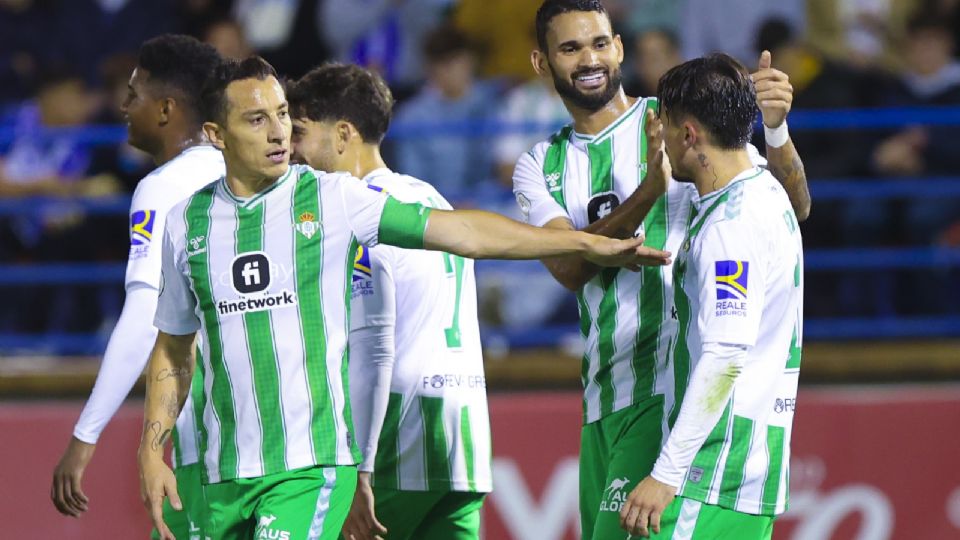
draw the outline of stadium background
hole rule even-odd
[[[516,215],[508,184],[517,155],[565,121],[562,103],[532,76],[528,61],[536,0],[0,0],[0,367],[0,538],[141,538],[148,524],[138,496],[134,451],[140,431],[141,400],[135,394],[106,431],[84,479],[92,510],[80,520],[61,517],[49,502],[49,479],[89,389],[122,301],[129,197],[137,180],[153,165],[126,144],[118,108],[139,42],[163,32],[186,32],[208,40],[230,57],[259,52],[293,78],[325,59],[358,61],[381,70],[398,96],[397,114],[386,144],[387,161],[397,169],[432,182],[460,207],[480,207]],[[960,151],[960,70],[955,47],[960,37],[960,2],[953,0],[607,0],[628,49],[623,74],[631,95],[650,94],[652,82],[673,63],[714,50],[729,51],[754,68],[759,46],[773,50],[773,65],[789,73],[796,90],[790,130],[806,165],[814,201],[812,216],[803,226],[807,259],[806,335],[795,433],[791,511],[778,522],[776,539],[960,538],[960,477],[955,466],[960,444],[960,286]],[[576,539],[576,462],[580,406],[576,303],[535,263],[481,263],[477,264],[495,454],[495,490],[484,511],[485,539]]]

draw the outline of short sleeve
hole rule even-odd
[[[513,176],[513,190],[525,222],[532,225],[541,227],[550,221],[558,217],[563,217],[569,219],[567,212],[550,194],[547,188],[543,173],[532,153],[526,152],[519,158]]]
[[[127,287],[134,283],[143,283],[155,289],[159,288],[163,234],[166,215],[168,211],[166,198],[152,195],[153,185],[148,176],[138,187],[134,194],[131,204],[129,218],[129,228],[130,246],[126,270],[125,283]]]
[[[754,346],[758,335],[761,315],[764,304],[766,261],[762,256],[763,250],[756,230],[752,230],[746,220],[736,219],[709,224],[701,233],[700,250],[693,261],[699,284],[699,300],[700,310],[697,321],[700,335],[704,343],[721,343]]]
[[[376,245],[380,242],[379,235],[380,222],[388,196],[377,189],[368,186],[365,182],[348,175],[341,175],[336,181],[341,194],[346,218],[351,229],[361,244],[371,247]]]
[[[395,326],[396,317],[395,287],[394,278],[394,257],[396,249],[389,246],[379,246],[372,248],[360,246],[354,265],[351,305],[351,330],[369,327]]]
[[[187,335],[198,331],[201,326],[196,313],[196,300],[190,288],[188,277],[178,269],[174,245],[168,231],[163,234],[162,249],[162,263],[160,283],[160,290],[154,324],[159,330],[172,335]]]

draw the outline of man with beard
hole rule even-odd
[[[538,48],[530,55],[535,70],[541,77],[550,77],[575,121],[519,158],[514,175],[514,191],[525,219],[533,225],[567,230],[576,229],[623,239],[644,232],[648,246],[675,252],[679,251],[697,192],[690,184],[668,183],[670,172],[646,119],[657,109],[656,98],[630,98],[622,90],[620,68],[624,58],[621,39],[613,33],[608,15],[599,0],[546,0],[537,13]],[[689,363],[668,353],[678,334],[670,268],[647,268],[636,274],[599,268],[576,256],[543,260],[558,282],[577,293],[585,345],[582,381],[585,387],[584,422],[581,438],[580,511],[584,539],[620,538],[619,512],[628,492],[649,473],[680,408],[674,396],[687,386]],[[764,120],[770,169],[786,190],[801,221],[809,212],[810,200],[802,164],[789,138],[785,122],[793,94],[785,74],[770,68],[770,53],[761,55],[760,70],[752,75]],[[754,147],[746,148],[755,164],[764,163]],[[694,94],[701,90],[691,87],[684,90]]]

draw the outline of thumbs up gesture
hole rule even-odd
[[[762,51],[759,61],[758,70],[751,74],[756,90],[758,106],[761,112],[764,125],[770,128],[777,128],[783,123],[791,108],[793,97],[793,88],[789,81],[789,77],[783,72],[771,67],[772,59],[770,51]]]

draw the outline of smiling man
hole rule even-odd
[[[623,239],[644,231],[649,247],[675,251],[680,248],[696,191],[692,186],[669,181],[670,172],[646,120],[646,111],[657,110],[656,98],[633,98],[624,94],[620,67],[624,59],[623,47],[600,0],[545,0],[536,14],[537,47],[530,56],[537,74],[553,83],[575,121],[519,158],[514,175],[514,192],[527,223],[547,228],[585,231]],[[623,537],[618,513],[628,493],[650,470],[680,408],[674,396],[685,386],[690,369],[685,359],[670,356],[670,346],[677,338],[678,324],[674,308],[672,275],[667,268],[645,268],[639,274],[602,269],[575,255],[542,261],[559,282],[578,294],[585,351],[583,358],[584,411],[580,463],[580,507],[583,538],[598,540]],[[767,154],[771,171],[783,183],[801,219],[809,212],[809,195],[801,162],[787,134],[785,121],[792,99],[792,90],[783,73],[770,69],[770,55],[765,53],[753,78],[767,133]],[[744,147],[756,164],[765,164],[754,147]]]
[[[466,257],[530,258],[577,253],[598,264],[623,266],[637,271],[641,263],[667,265],[670,254],[642,247],[639,239],[617,240],[575,231],[550,231],[524,225],[498,215],[479,211],[448,211],[397,201],[344,173],[332,174],[289,163],[292,124],[284,91],[272,67],[257,56],[238,62],[226,62],[216,70],[202,93],[206,135],[223,153],[227,173],[173,208],[163,240],[163,283],[154,323],[159,330],[148,368],[144,431],[139,456],[144,501],[164,539],[173,538],[160,515],[164,498],[178,502],[176,482],[161,456],[187,392],[194,367],[202,373],[200,448],[208,510],[203,533],[213,538],[336,538],[352,502],[360,454],[355,439],[347,382],[350,276],[359,246],[389,245],[440,250]],[[196,333],[201,333],[200,360],[195,363],[191,352]]]

